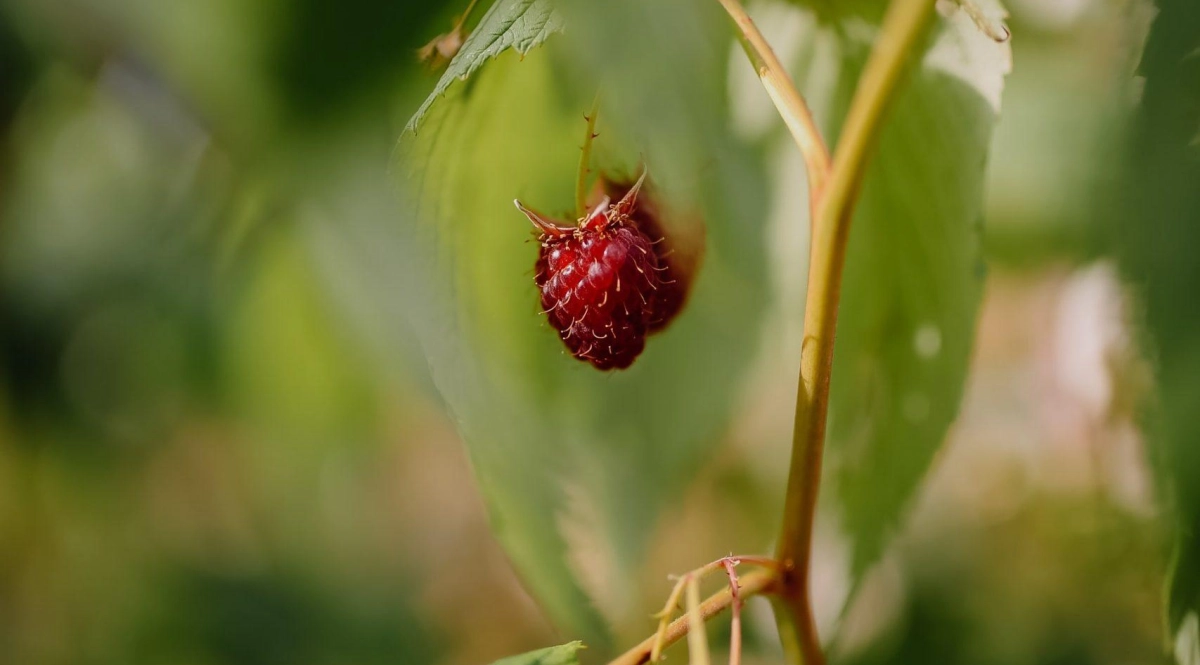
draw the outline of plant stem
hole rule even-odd
[[[454,29],[457,30],[461,29],[467,21],[478,3],[478,0],[471,0],[467,7],[455,23]]]
[[[660,660],[662,651],[666,645],[665,638],[674,610],[677,608],[680,596],[684,593],[685,589],[693,579],[700,579],[713,572],[723,567],[728,558],[722,558],[709,563],[685,574],[680,577],[672,590],[662,611],[657,615],[660,620],[656,642],[650,656],[650,662],[654,663]]]
[[[699,609],[700,602],[699,581],[693,577],[688,580],[686,587],[688,630],[688,648],[690,665],[711,665],[705,631],[705,620]],[[737,600],[731,598],[731,603]]]
[[[590,111],[585,117],[587,123],[585,139],[582,148],[577,174],[575,193],[576,218],[581,218],[587,213],[586,194],[586,185],[587,175],[590,169],[590,158],[592,145],[596,136],[595,129],[598,115],[599,95],[598,92],[593,101]]]
[[[810,587],[812,535],[821,471],[841,281],[852,214],[870,153],[879,134],[881,119],[896,90],[908,60],[933,14],[934,0],[892,0],[874,47],[860,78],[834,156],[828,180],[815,206],[812,246],[793,437],[792,455],[777,559],[785,566],[776,608],[783,643],[793,662],[805,665],[821,665],[824,661],[811,607]]]
[[[741,610],[744,603],[740,595],[741,586],[735,570],[735,564],[729,560],[724,560],[723,565],[729,579],[732,603],[731,608],[731,620],[729,665],[741,665],[742,636],[741,623]]]
[[[777,573],[772,570],[757,570],[740,577],[741,586],[739,592],[739,598],[743,600],[748,597],[759,594],[768,594],[775,591],[778,580]],[[699,611],[701,618],[706,621],[732,605],[733,597],[730,588],[727,586],[699,603]],[[657,637],[652,635],[613,661],[608,665],[642,665],[648,662]],[[665,644],[669,646],[684,637],[689,632],[689,617],[685,614],[668,625],[665,637]]]
[[[830,170],[830,155],[806,103],[777,57],[754,23],[737,0],[718,0],[733,20],[738,29],[738,38],[769,96],[786,124],[805,160],[809,183],[810,199],[814,201],[823,189]]]

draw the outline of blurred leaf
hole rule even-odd
[[[445,649],[445,641],[415,607],[411,579],[406,584],[377,581],[368,588],[332,585],[326,580],[273,569],[252,574],[222,569],[207,569],[172,560],[153,573],[151,599],[146,603],[134,642],[140,657],[131,662],[204,662],[231,665],[292,665],[298,663],[355,662],[363,665],[438,662]]]
[[[425,2],[380,2],[376,0],[297,0],[282,5],[285,15],[269,24],[287,26],[267,33],[277,38],[266,40],[273,50],[265,56],[272,82],[277,85],[291,111],[301,119],[321,119],[361,99],[364,93],[388,87],[406,67],[416,68],[413,46],[423,39],[449,3]]]
[[[555,423],[568,415],[554,406],[570,393],[537,380],[559,351],[558,342],[539,317],[532,281],[533,254],[527,224],[510,204],[513,197],[528,192],[527,179],[540,178],[544,183],[571,173],[568,150],[539,154],[521,141],[536,140],[540,133],[570,135],[571,123],[560,111],[552,92],[545,54],[537,51],[522,62],[505,56],[472,80],[469,90],[459,85],[434,108],[421,135],[402,139],[401,194],[413,196],[403,240],[391,242],[408,255],[403,263],[411,270],[397,282],[414,289],[424,284],[407,313],[428,358],[435,383],[450,407],[469,450],[498,538],[507,547],[530,588],[552,616],[592,644],[603,645],[607,639],[605,624],[581,588],[567,558],[567,544],[560,530],[572,507],[566,504],[564,481],[579,441],[561,440]]]
[[[80,78],[66,68],[52,69],[33,86],[13,124],[11,168],[6,169],[0,235],[0,371],[9,383],[21,417],[32,415],[38,402],[69,406],[87,422],[124,441],[158,442],[163,427],[179,416],[184,384],[211,379],[203,362],[210,311],[209,230],[227,191],[203,156],[208,139],[156,83],[123,64],[113,63],[99,83]]]
[[[1159,478],[1174,509],[1178,533],[1167,597],[1168,627],[1173,634],[1189,613],[1200,611],[1200,485],[1195,481],[1200,472],[1200,413],[1195,406],[1200,403],[1200,313],[1195,296],[1200,285],[1200,266],[1195,249],[1200,246],[1200,85],[1200,7],[1189,0],[1159,0],[1159,13],[1148,38],[1140,67],[1145,80],[1142,103],[1134,123],[1131,147],[1120,205],[1114,218],[1118,252],[1128,275],[1139,284],[1149,342],[1157,361],[1157,380],[1161,391],[1152,436]]]
[[[964,15],[945,22],[921,63],[904,82],[884,126],[853,221],[845,271],[831,398],[831,444],[839,454],[829,472],[840,501],[842,524],[852,540],[852,571],[855,581],[880,555],[931,463],[957,413],[967,372],[983,278],[980,244],[984,174],[989,141],[996,121],[1003,78],[1009,67],[1009,50],[985,38]],[[844,41],[839,88],[830,118],[843,118],[869,44]]]
[[[579,665],[577,655],[580,650],[586,648],[582,642],[575,641],[566,644],[533,651],[523,654],[509,657],[496,661],[491,665]]]
[[[1170,634],[1173,638],[1180,630],[1187,615],[1200,612],[1200,535],[1200,527],[1194,518],[1195,506],[1186,508],[1187,516],[1181,514],[1178,527],[1176,550],[1172,558],[1167,580],[1167,597],[1166,601],[1167,625]]]
[[[550,35],[562,29],[562,20],[552,9],[548,0],[496,0],[463,44],[430,95],[412,117],[405,130],[415,132],[419,124],[434,102],[445,93],[456,80],[464,81],[487,61],[510,49],[523,55],[546,40]]]
[[[728,45],[698,31],[722,25],[707,11],[656,43],[641,36],[664,24],[666,16],[691,16],[687,1],[675,0],[651,7],[631,1],[589,25],[593,38],[621,45],[598,55],[579,43],[559,40],[522,58],[505,53],[430,107],[420,132],[403,136],[396,164],[403,216],[388,228],[358,218],[319,240],[320,250],[373,299],[372,315],[403,319],[422,343],[433,379],[460,428],[497,536],[531,591],[563,631],[606,653],[611,643],[607,621],[643,621],[634,574],[663,504],[680,493],[725,429],[740,375],[754,354],[765,296],[762,188],[749,151],[731,136],[724,112],[723,76]],[[511,205],[516,197],[549,212],[569,209],[585,111],[600,79],[618,81],[601,113],[602,167],[628,173],[644,155],[664,201],[695,213],[679,229],[707,237],[707,254],[686,309],[670,329],[650,340],[643,356],[627,371],[604,374],[571,358],[540,312],[532,274],[536,252],[528,222]],[[650,15],[643,28],[628,27],[639,11]],[[660,73],[684,70],[708,74],[664,78]],[[606,74],[634,62],[627,79]]]
[[[6,63],[6,74],[0,81],[0,129],[7,133],[12,119],[31,84],[38,64],[33,54],[15,31],[14,26],[10,21],[0,20],[0,59]]]
[[[317,440],[324,436],[357,434],[371,419],[372,390],[352,349],[344,344],[320,285],[316,283],[308,257],[280,220],[280,230],[263,240],[244,291],[229,299],[225,330],[225,372],[230,405],[251,422],[289,433],[286,445],[293,453],[292,463],[299,463],[301,442]]]

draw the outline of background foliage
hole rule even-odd
[[[0,15],[0,663],[474,663],[582,637],[585,663],[644,635],[668,585],[662,577],[731,551],[769,551],[778,523],[798,353],[806,249],[801,165],[714,2],[481,2],[465,53],[496,56],[475,70],[459,60],[414,133],[402,131],[440,79],[416,62],[415,50],[451,25],[466,4],[307,0],[291,3],[6,0]],[[1162,0],[1154,30],[1149,3],[1108,0],[1012,1],[1013,64],[958,16],[941,24],[889,122],[854,225],[835,375],[831,451],[816,550],[818,618],[839,662],[1200,663],[1194,474],[1195,276],[1197,44],[1199,12],[1183,0]],[[643,161],[683,219],[680,234],[706,242],[705,262],[686,312],[628,373],[601,375],[567,358],[536,312],[529,231],[511,199],[566,215],[586,110],[603,90],[597,165],[628,175]],[[832,138],[869,42],[881,3],[751,3]],[[751,606],[750,647],[767,663],[776,649],[765,607]],[[1160,618],[1159,584],[1178,534],[1169,621]]]

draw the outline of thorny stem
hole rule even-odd
[[[660,622],[649,660],[653,663],[660,660],[662,652],[665,647],[665,636],[672,616],[679,603],[680,596],[691,581],[702,579],[706,576],[723,568],[730,572],[734,566],[743,562],[768,568],[775,571],[779,570],[778,564],[775,560],[765,557],[751,555],[747,556],[735,556],[731,555],[711,562],[680,576],[668,597],[663,609],[656,615]]]
[[[581,154],[577,174],[575,193],[575,202],[576,216],[581,217],[587,212],[586,205],[586,184],[587,176],[590,170],[590,159],[593,142],[597,135],[595,131],[599,105],[599,93],[596,94],[589,112],[585,117],[587,122],[585,139],[581,149]]]
[[[804,158],[808,175],[810,194],[817,194],[823,190],[831,165],[829,152],[806,103],[772,49],[738,0],[718,0],[735,23],[738,30],[738,39],[759,76],[765,89],[788,128]]]
[[[743,599],[755,595],[772,593],[777,589],[778,573],[772,569],[755,570],[741,577],[739,595]],[[699,603],[697,612],[704,622],[733,605],[733,597],[729,587],[725,587]],[[610,665],[642,665],[649,662],[656,640],[656,636],[650,636],[608,664]],[[664,637],[664,646],[670,646],[689,633],[689,617],[684,615],[669,624]]]
[[[880,131],[882,117],[898,86],[906,64],[933,13],[934,0],[893,0],[887,11],[880,33],[859,81],[835,153],[829,178],[816,203],[802,346],[791,461],[782,529],[776,558],[785,566],[777,603],[777,618],[784,647],[793,663],[820,665],[824,662],[811,607],[810,586],[812,537],[824,444],[837,317],[843,268],[853,209],[871,151]]]
[[[740,595],[740,585],[735,569],[736,562],[725,558],[722,562],[730,581],[731,605],[731,625],[729,665],[740,665],[741,659],[741,644],[742,640],[741,627],[741,609],[744,602]]]

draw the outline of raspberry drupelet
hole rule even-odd
[[[647,334],[662,328],[678,309],[675,305],[666,317],[660,311],[665,303],[657,293],[668,291],[672,281],[655,247],[660,238],[651,238],[634,220],[638,196],[645,178],[644,172],[640,179],[625,192],[615,206],[607,196],[574,227],[560,225],[516,201],[517,206],[539,230],[540,247],[535,272],[535,281],[541,293],[541,304],[551,323],[575,358],[589,362],[600,370],[623,369],[629,367],[643,350]]]
[[[695,264],[689,266],[669,240],[662,222],[662,212],[654,199],[642,194],[637,198],[636,205],[630,208],[627,221],[652,240],[653,251],[658,259],[661,282],[654,293],[647,333],[652,335],[666,328],[683,308],[686,301],[691,280],[691,274],[696,268]],[[622,200],[636,185],[632,180],[612,180],[602,176],[600,183],[601,190],[612,199]],[[642,181],[636,183],[640,190]]]

